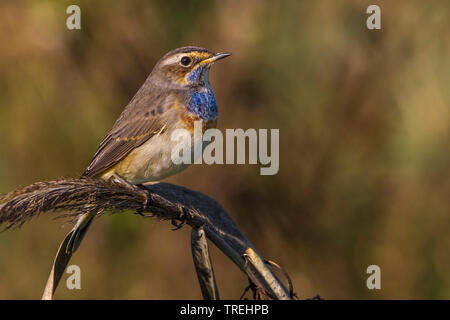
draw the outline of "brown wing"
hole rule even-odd
[[[81,177],[93,177],[101,173],[115,165],[125,157],[133,150],[138,147],[165,128],[166,125],[175,108],[173,103],[174,99],[170,99],[154,92],[155,93],[148,95],[138,93],[122,113],[109,133],[102,142],[99,148],[95,154],[90,164]]]

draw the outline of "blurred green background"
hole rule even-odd
[[[0,1],[0,193],[41,180],[78,176],[84,171],[101,140],[162,55],[178,46],[197,45],[216,51],[231,51],[234,56],[215,65],[210,77],[219,105],[219,128],[280,128],[280,170],[276,176],[259,176],[259,165],[196,165],[167,181],[199,190],[220,201],[265,258],[274,260],[289,271],[300,299],[319,294],[328,299],[367,299],[450,298],[450,147],[450,59],[450,3],[444,0],[426,1],[323,0],[311,1],[124,1]],[[191,257],[188,227],[172,233],[169,223],[146,220],[134,215],[118,215],[99,217],[70,263],[82,267],[82,290],[67,290],[64,276],[56,294],[56,299],[201,299]],[[0,233],[0,299],[40,298],[58,245],[70,228],[47,213],[16,231]],[[248,280],[223,254],[211,246],[221,297],[238,299]],[[373,3],[382,7],[382,31],[366,30],[366,8]],[[80,4],[82,31],[66,29],[66,7],[71,4]],[[366,268],[373,263],[381,267],[382,290],[366,289]]]

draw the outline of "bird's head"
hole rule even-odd
[[[168,81],[182,86],[189,85],[203,85],[208,84],[209,71],[214,62],[232,54],[230,53],[213,53],[206,49],[198,47],[181,47],[168,53],[161,58],[156,65],[152,73],[155,76],[159,78],[159,80]]]

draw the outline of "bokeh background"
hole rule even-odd
[[[291,276],[300,299],[319,294],[328,299],[371,299],[450,298],[450,121],[450,18],[450,3],[445,0],[424,1],[336,0],[299,1],[222,0],[218,1],[4,1],[0,1],[0,193],[41,180],[79,176],[88,164],[97,147],[121,111],[147,77],[156,61],[169,50],[185,45],[199,45],[215,51],[231,51],[233,56],[215,65],[210,76],[220,108],[219,128],[280,128],[280,170],[276,176],[259,176],[259,165],[196,165],[168,180],[208,194],[220,202],[265,257],[281,264]],[[134,215],[122,214],[98,218],[71,262],[82,268],[82,289],[70,291],[65,286],[66,274],[54,296],[58,299],[201,299],[191,257],[188,227],[173,233],[169,223],[146,220]],[[40,299],[58,245],[70,228],[50,214],[37,218],[17,231],[0,233],[0,299]],[[238,299],[248,280],[221,252],[211,246],[221,297]],[[382,7],[382,31],[366,30],[366,8],[373,3]],[[82,31],[66,29],[66,7],[71,4],[80,4]],[[382,290],[368,290],[366,268],[373,263],[381,267]]]

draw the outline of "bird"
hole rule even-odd
[[[81,178],[112,179],[129,189],[139,190],[143,183],[160,180],[173,175],[187,168],[189,164],[184,163],[176,164],[171,160],[171,153],[175,143],[179,143],[171,139],[172,133],[178,129],[184,129],[189,132],[192,145],[199,142],[194,140],[194,122],[201,121],[203,130],[216,127],[218,115],[217,102],[209,80],[209,72],[211,67],[215,62],[231,55],[227,52],[215,53],[204,48],[192,46],[178,48],[167,53],[158,61],[144,83],[126,106],[109,132],[103,140]],[[78,247],[97,213],[86,213],[79,217],[74,227],[65,251],[72,254]],[[147,194],[141,189],[144,198]],[[203,148],[208,143],[202,142]]]

